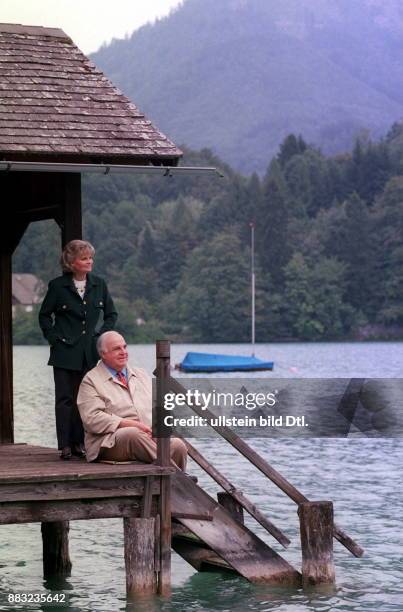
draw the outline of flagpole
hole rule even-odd
[[[254,222],[250,222],[251,234],[251,331],[252,353],[252,357],[256,356],[255,355],[255,274],[254,251],[254,234],[255,226]]]

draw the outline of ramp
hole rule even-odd
[[[253,583],[268,583],[287,586],[301,586],[301,574],[279,555],[245,526],[234,519],[230,513],[202,489],[188,476],[182,472],[177,472],[172,476],[171,507],[177,526],[173,525],[173,548],[197,569],[206,569],[210,566],[233,570]],[[196,516],[202,513],[209,519],[186,518],[186,514]],[[188,532],[195,534],[193,538]]]

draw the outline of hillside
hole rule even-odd
[[[235,168],[245,173],[253,171],[263,172],[279,144],[289,132],[302,133],[306,141],[321,147],[328,154],[350,149],[354,137],[359,131],[368,129],[373,137],[380,137],[393,122],[401,118],[403,105],[403,74],[400,64],[403,48],[402,27],[403,9],[398,0],[362,0],[355,2],[347,0],[224,0],[185,0],[183,4],[166,18],[141,28],[128,39],[116,40],[93,55],[92,60],[174,141],[196,148],[209,147]]]
[[[307,145],[303,138],[288,135],[262,181],[255,174],[247,178],[235,172],[206,150],[199,152],[185,150],[184,164],[215,167],[222,169],[223,178],[192,175],[187,177],[115,176],[86,175],[83,179],[83,206],[84,236],[96,246],[95,271],[106,278],[119,312],[118,328],[130,342],[153,342],[158,337],[166,337],[178,342],[242,342],[250,339],[250,220],[255,219],[256,307],[256,333],[259,341],[290,340],[403,339],[402,285],[403,281],[403,125],[395,124],[383,142],[357,141],[352,151],[343,156],[327,157]],[[60,238],[53,221],[31,223],[13,258],[14,271],[33,273],[46,283],[58,273]],[[38,344],[41,340],[36,314],[24,313],[14,321],[14,342]]]

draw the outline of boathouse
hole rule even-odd
[[[168,481],[162,477],[171,473],[173,468],[154,466],[63,466],[52,449],[14,444],[13,409],[12,326],[12,255],[29,224],[39,220],[54,219],[60,228],[61,244],[82,237],[81,176],[82,171],[104,173],[141,171],[163,173],[177,166],[181,151],[145,117],[143,113],[107,79],[62,30],[0,23],[0,189],[3,219],[0,229],[0,524],[36,521],[42,523],[44,574],[68,574],[70,567],[68,548],[68,519],[119,516],[125,517],[125,531],[128,590],[163,590],[169,587],[169,555],[164,548],[164,537],[170,551],[170,519],[167,533],[167,514],[160,508],[158,530],[147,529],[144,548],[154,555],[154,539],[161,553],[155,564],[157,568],[147,583],[139,568],[133,573],[129,567],[138,553],[145,560],[148,553],[139,553],[132,544],[138,526],[136,516],[155,523],[151,517],[152,504],[164,503],[168,512],[171,508],[162,499]]]
[[[142,112],[112,84],[60,29],[0,24],[0,179],[3,221],[1,225],[0,256],[1,283],[0,298],[0,442],[13,442],[11,292],[11,257],[30,222],[53,218],[60,227],[62,244],[82,236],[81,189],[81,172],[86,165],[90,171],[110,172],[118,168],[129,171],[129,166],[176,166],[182,152],[149,122]]]
[[[171,546],[197,570],[215,570],[236,572],[253,582],[300,586],[301,574],[243,524],[244,509],[286,548],[290,541],[229,479],[187,442],[189,456],[223,488],[216,501],[198,486],[194,478],[174,470],[169,464],[169,438],[157,437],[157,464],[146,465],[136,462],[126,465],[59,461],[57,450],[26,444],[14,444],[12,368],[12,310],[11,269],[12,255],[30,222],[54,218],[60,229],[61,245],[82,235],[81,176],[83,172],[111,173],[142,172],[169,175],[191,170],[177,166],[182,152],[148,120],[80,51],[62,30],[0,23],[0,189],[3,212],[0,243],[0,524],[42,523],[44,576],[69,574],[71,566],[68,550],[69,520],[123,517],[127,592],[169,592]],[[363,550],[333,522],[333,509],[330,502],[311,502],[243,441],[226,427],[220,427],[217,432],[295,502],[299,508],[303,554],[303,575],[308,582],[334,582],[332,543],[335,537],[357,557]],[[161,407],[162,389],[182,393],[183,387],[171,377],[169,341],[159,341],[156,348],[157,407]]]

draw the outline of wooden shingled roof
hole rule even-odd
[[[157,130],[138,108],[111,83],[105,76],[74,44],[62,30],[57,29],[9,24],[0,24],[0,159],[5,160],[135,164],[151,163],[169,165],[176,165],[182,153],[167,137]]]

